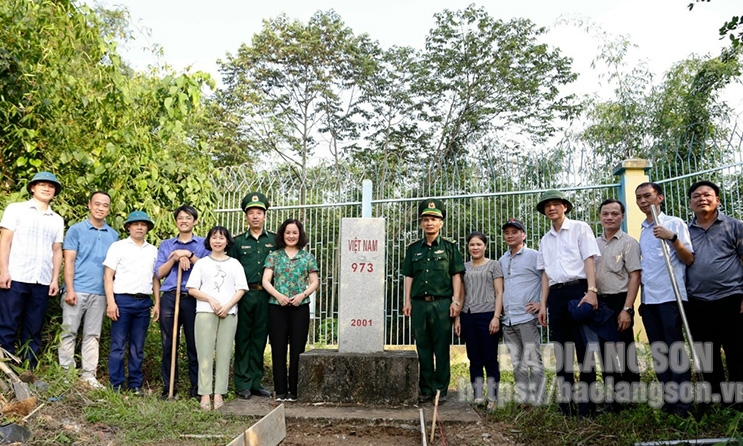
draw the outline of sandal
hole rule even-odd
[[[203,398],[200,402],[200,405],[203,410],[207,411],[211,410],[211,405],[210,400],[203,400]]]
[[[218,399],[216,395],[214,398],[214,402],[213,409],[216,410],[220,408],[224,405],[224,402],[220,394],[219,399]]]

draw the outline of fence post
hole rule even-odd
[[[625,205],[626,210],[625,219],[623,223],[623,230],[628,234],[637,240],[639,240],[641,229],[641,223],[646,217],[639,209],[636,204],[635,195],[635,190],[639,184],[649,181],[648,170],[652,167],[652,163],[648,160],[642,159],[626,159],[614,168],[613,174],[620,177],[619,195],[618,199],[622,201]],[[647,338],[644,332],[637,316],[637,309],[640,303],[640,298],[635,299],[635,308],[636,312],[634,328],[636,340],[639,335],[640,341],[647,342]]]
[[[372,196],[372,181],[367,179],[362,181],[362,218],[372,218],[372,208],[371,204]]]

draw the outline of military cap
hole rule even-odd
[[[505,229],[510,226],[522,231],[525,231],[525,228],[523,224],[520,220],[513,218],[509,218],[506,223],[502,225],[502,230],[506,230]]]
[[[58,179],[54,174],[50,172],[43,171],[36,174],[27,185],[27,190],[30,195],[31,193],[31,187],[35,184],[39,182],[48,182],[53,184],[55,188],[55,196],[61,192],[62,186]]]
[[[441,200],[435,199],[426,199],[419,204],[418,209],[419,217],[430,216],[438,217],[442,219],[446,217],[446,211],[444,206]]]
[[[544,215],[545,214],[544,209],[546,202],[553,200],[561,200],[566,207],[566,213],[570,212],[573,207],[572,203],[566,198],[565,194],[557,190],[552,189],[546,191],[542,194],[538,203],[536,207],[539,212]]]
[[[261,209],[266,210],[270,207],[270,203],[266,197],[266,196],[259,192],[251,192],[244,197],[241,203],[241,208],[245,213],[250,208],[256,207]]]
[[[142,211],[134,211],[129,214],[127,219],[124,223],[124,227],[127,228],[129,224],[136,222],[145,222],[148,226],[148,230],[153,230],[154,224],[146,213]]]

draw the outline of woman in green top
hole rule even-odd
[[[270,253],[266,258],[262,284],[270,296],[269,303],[269,339],[271,343],[274,383],[277,401],[295,401],[297,397],[298,367],[299,355],[305,351],[309,328],[309,297],[319,286],[318,268],[315,257],[303,249],[307,244],[307,237],[301,222],[296,219],[286,219],[277,231],[276,240],[277,250]],[[287,342],[290,347],[290,361],[287,387]]]

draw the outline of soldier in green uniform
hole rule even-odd
[[[238,303],[238,321],[235,339],[234,381],[237,397],[248,400],[253,395],[267,397],[272,395],[262,387],[264,364],[263,356],[267,341],[268,319],[268,294],[261,285],[264,261],[269,253],[275,249],[275,234],[264,229],[266,212],[271,204],[261,192],[251,192],[244,197],[241,206],[245,213],[249,230],[235,238],[235,243],[228,253],[230,257],[236,258],[243,266],[248,283],[249,290]]]
[[[405,303],[403,309],[404,315],[410,317],[419,358],[420,376],[419,388],[420,392],[419,403],[430,402],[437,390],[441,391],[440,402],[445,401],[450,380],[450,345],[452,321],[461,311],[460,291],[462,281],[461,274],[466,270],[455,242],[442,238],[440,234],[446,212],[441,200],[428,199],[421,202],[418,208],[424,238],[407,246],[402,272],[405,277]]]

